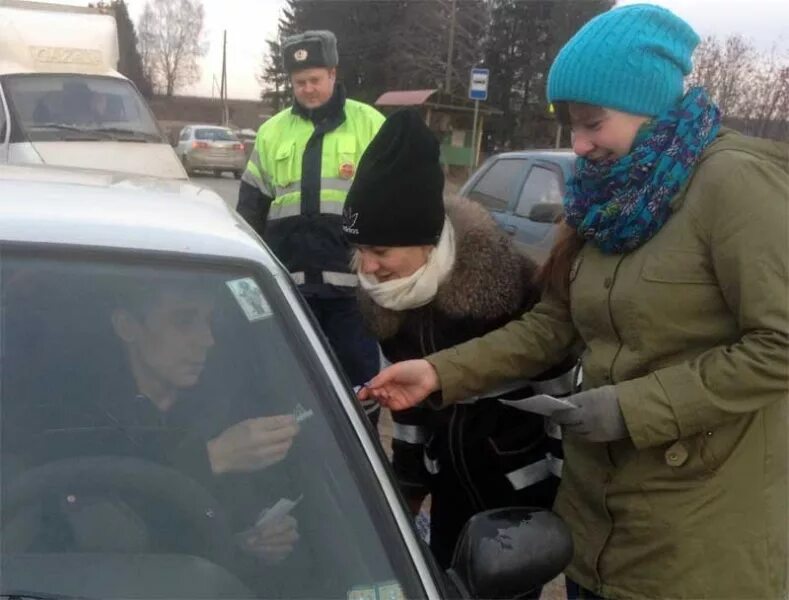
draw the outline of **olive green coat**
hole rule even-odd
[[[565,574],[585,587],[611,598],[785,598],[787,586],[787,407],[789,371],[789,147],[726,131],[706,150],[688,185],[673,200],[674,215],[650,241],[627,255],[604,255],[590,243],[582,249],[571,271],[570,305],[546,298],[524,317],[486,336],[429,357],[440,378],[445,403],[477,394],[508,379],[533,376],[564,356],[568,347],[580,338],[586,346],[583,362],[586,389],[614,383],[631,438],[613,443],[591,443],[566,434],[564,476],[555,508],[574,532],[575,556]]]

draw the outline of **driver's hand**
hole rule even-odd
[[[279,462],[285,458],[300,427],[292,414],[275,416],[249,419],[235,424],[207,443],[208,456],[212,471],[216,474],[231,472],[247,472],[263,469]]]
[[[280,562],[290,555],[299,539],[297,520],[291,515],[287,515],[282,518],[270,523],[255,528],[247,533],[243,542],[245,549],[259,557],[269,564]]]

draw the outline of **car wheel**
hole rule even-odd
[[[219,178],[221,178],[223,173],[223,171],[219,170],[214,170],[214,177]]]
[[[186,155],[181,156],[181,160],[188,177],[192,177],[194,175],[194,171],[190,168]]]
[[[239,170],[237,170],[233,172],[235,179],[241,179],[243,172]]]

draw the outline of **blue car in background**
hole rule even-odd
[[[565,183],[574,172],[576,156],[571,150],[524,150],[493,155],[472,175],[459,191],[460,195],[478,202],[485,206],[503,230],[513,237],[516,243],[539,263],[546,259],[553,243],[557,222],[563,211],[562,199],[565,189]]]

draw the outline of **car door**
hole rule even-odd
[[[5,100],[1,84],[0,86],[0,162],[6,162],[8,158],[8,148],[10,128],[9,123],[9,112]]]
[[[469,187],[461,192],[465,196],[482,204],[490,213],[499,226],[509,234],[514,236],[517,230],[512,218],[517,192],[520,188],[525,174],[528,169],[528,159],[520,157],[502,156],[493,159],[488,166],[480,175],[470,182]]]
[[[533,160],[530,165],[525,178],[519,188],[510,224],[515,230],[515,242],[540,263],[547,258],[554,239],[556,220],[562,212],[562,200],[564,192],[564,178],[560,165],[544,160]]]

